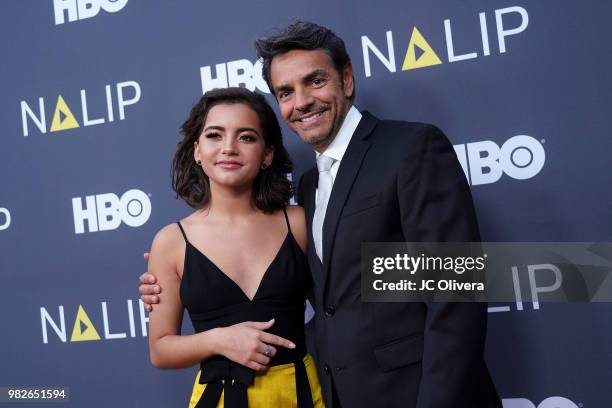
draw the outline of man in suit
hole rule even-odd
[[[427,124],[380,120],[367,112],[361,113],[352,105],[355,89],[352,66],[343,41],[327,28],[307,22],[296,22],[273,36],[256,40],[256,48],[263,61],[263,75],[278,103],[283,120],[317,153],[317,166],[304,174],[299,183],[297,200],[305,209],[309,231],[308,257],[313,279],[315,351],[327,407],[350,407],[487,408],[502,407],[483,357],[486,331],[486,303],[366,303],[361,301],[361,243],[368,241],[479,241],[479,232],[469,188],[451,144],[439,129]],[[154,294],[151,285],[141,285],[141,294]],[[145,303],[151,303],[150,296],[142,296]],[[143,283],[152,276],[142,275]]]

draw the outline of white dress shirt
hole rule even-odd
[[[333,158],[335,161],[331,167],[330,172],[332,179],[332,193],[333,191],[333,185],[343,157],[347,149],[353,135],[362,117],[361,113],[353,106],[351,106],[335,138],[323,153],[316,152],[317,157],[322,154],[329,157]],[[318,242],[318,239],[315,238],[315,245],[322,249],[322,242]],[[318,190],[315,195],[315,203],[318,203]],[[313,231],[316,226],[313,219]]]
[[[330,171],[333,179],[335,180],[341,160],[347,149],[353,135],[363,115],[353,106],[351,106],[335,138],[322,154],[324,154],[336,160]],[[321,153],[316,152],[318,157]]]

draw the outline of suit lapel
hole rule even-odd
[[[370,147],[370,143],[367,139],[375,127],[378,120],[367,112],[364,112],[360,122],[352,137],[347,149],[342,159],[335,179],[326,211],[326,214],[323,226],[323,270],[327,284],[330,264],[335,241],[335,237],[340,217],[345,203],[351,190],[363,160],[367,152]],[[311,222],[311,216],[308,221]]]

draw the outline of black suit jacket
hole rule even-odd
[[[486,304],[446,303],[361,303],[361,243],[367,241],[391,242],[408,241],[479,241],[479,233],[470,191],[452,145],[438,128],[427,124],[380,120],[365,112],[341,161],[328,204],[323,227],[323,265],[315,253],[311,231],[318,177],[316,167],[305,173],[299,183],[298,202],[305,207],[309,231],[308,259],[312,273],[315,299],[314,336],[319,372],[327,406],[332,407],[331,388],[334,383],[342,408],[369,407],[465,408],[502,407],[483,359],[487,317]]]

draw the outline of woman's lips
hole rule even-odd
[[[222,168],[225,169],[235,169],[240,167],[243,165],[239,162],[235,161],[218,161],[216,164],[217,166]]]

